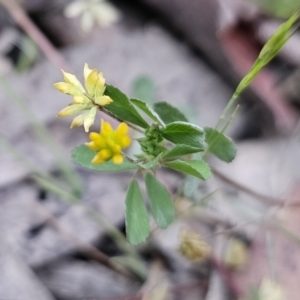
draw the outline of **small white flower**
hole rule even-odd
[[[119,11],[112,5],[104,0],[76,0],[68,5],[65,10],[65,17],[72,18],[77,17],[81,15],[81,27],[83,31],[87,32],[91,30],[96,22],[100,26],[105,27],[110,25],[118,21],[120,17]]]

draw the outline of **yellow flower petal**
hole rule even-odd
[[[123,122],[121,123],[120,123],[116,131],[116,134],[121,137],[122,136],[127,134],[129,129],[127,124]]]
[[[89,95],[92,95],[90,96],[94,97],[94,93],[95,91],[98,78],[98,73],[97,69],[93,69],[95,70],[92,70],[85,81],[85,86]]]
[[[73,119],[72,123],[71,124],[70,128],[82,126],[80,125],[83,125],[84,121],[84,114],[81,114],[79,115]]]
[[[106,136],[107,136],[112,133],[113,133],[113,130],[110,124],[111,123],[105,122],[102,118],[101,123],[101,135]]]
[[[75,95],[73,98],[73,103],[78,104],[89,103],[90,101],[86,96],[82,95]]]
[[[109,104],[114,101],[108,96],[101,96],[97,98],[96,97],[95,103],[100,104],[98,105],[104,106]]]
[[[129,136],[123,136],[121,139],[121,144],[122,148],[126,148],[131,144],[131,140]]]
[[[99,152],[98,155],[97,153],[91,162],[93,164],[100,164],[104,162],[105,160],[104,161],[100,154]]]
[[[114,153],[116,154],[120,153],[122,149],[120,145],[115,144],[115,146],[114,144],[112,148]]]
[[[85,81],[86,81],[89,75],[92,71],[89,67],[87,63],[85,63],[84,68],[84,77]]]
[[[89,138],[93,141],[97,140],[100,136],[100,134],[95,132],[91,132],[89,135]]]
[[[112,159],[115,164],[121,164],[123,161],[124,160],[122,155],[121,154],[117,154],[115,155],[114,155]]]
[[[78,104],[72,104],[62,109],[57,115],[59,117],[63,117],[72,115],[81,111],[85,109],[86,109],[86,105]]]
[[[55,83],[53,86],[61,92],[67,94],[74,96],[76,95],[80,95],[81,93],[77,88],[70,83],[64,82],[57,82],[59,83]]]
[[[98,78],[96,83],[95,92],[94,91],[95,97],[99,98],[98,97],[102,96],[105,90],[105,79],[102,72],[99,72],[98,74]]]
[[[94,121],[96,116],[97,110],[98,112],[98,107],[92,107],[89,111],[84,114],[84,127],[86,132],[88,132],[90,128],[94,123]]]
[[[63,77],[64,75],[64,81],[65,79],[66,83],[68,83],[72,84],[75,88],[77,88],[80,93],[84,93],[85,91],[82,85],[75,75],[74,75],[70,73],[64,72],[62,69]]]
[[[100,149],[99,148],[98,146],[95,142],[91,141],[93,142],[85,143],[86,146],[92,150],[96,151]]]
[[[104,149],[99,152],[100,157],[104,160],[107,160],[111,158],[111,154],[112,154],[110,150],[106,149]]]

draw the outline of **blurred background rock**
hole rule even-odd
[[[130,96],[136,93],[137,85],[143,77],[152,88],[153,101],[166,101],[178,105],[192,121],[201,126],[214,126],[238,82],[251,66],[261,47],[289,12],[281,13],[280,6],[269,10],[270,4],[259,6],[254,1],[228,0],[217,1],[205,0],[147,0],[113,1],[106,7],[102,1],[90,0],[74,1],[64,0],[2,0],[0,8],[0,145],[1,157],[0,194],[0,299],[30,300],[67,299],[235,299],[231,294],[237,291],[228,283],[227,277],[245,294],[251,285],[258,287],[263,277],[270,277],[270,270],[285,291],[289,299],[296,299],[299,259],[297,255],[299,239],[295,231],[300,225],[298,220],[288,208],[282,208],[282,200],[290,199],[297,200],[297,185],[299,181],[299,129],[297,125],[299,110],[299,32],[295,34],[276,60],[264,71],[240,100],[241,110],[227,133],[238,142],[238,157],[232,164],[227,165],[212,161],[216,177],[206,184],[194,182],[194,193],[182,194],[177,207],[188,207],[212,192],[210,197],[165,231],[155,233],[148,244],[137,249],[138,257],[135,262],[121,237],[113,238],[111,226],[124,234],[124,196],[129,179],[126,173],[117,175],[98,173],[81,169],[70,162],[70,150],[86,141],[86,134],[80,129],[69,130],[70,120],[54,118],[68,99],[52,88],[52,84],[61,79],[60,67],[77,75],[81,74],[84,63],[103,71],[108,82],[117,86]],[[220,261],[224,260],[233,236],[249,246],[249,261],[239,273],[222,273],[222,269],[210,262],[195,264],[189,262],[179,254],[178,232],[185,227],[191,228],[204,236]],[[175,193],[182,178],[174,173],[163,171],[159,175],[170,191]],[[132,273],[143,281],[120,275],[107,260],[110,256],[125,266],[130,265]],[[289,265],[283,253],[286,247],[291,251]],[[100,212],[101,220],[90,217],[93,211]],[[293,2],[282,4],[293,8]]]

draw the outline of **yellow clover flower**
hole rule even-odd
[[[110,104],[113,100],[108,96],[104,95],[105,87],[105,79],[102,72],[98,72],[98,69],[91,70],[87,64],[85,64],[84,69],[85,89],[75,75],[65,72],[62,70],[65,82],[59,82],[54,84],[54,87],[63,93],[73,96],[73,102],[66,107],[61,110],[57,115],[59,117],[63,117],[72,115],[78,113],[82,111],[87,111],[74,118],[71,127],[79,126],[84,125],[85,131],[88,132],[90,127],[93,125],[99,106],[104,106]]]
[[[121,153],[122,149],[127,148],[131,143],[131,139],[127,134],[129,129],[127,124],[123,122],[119,124],[118,128],[114,131],[109,123],[101,120],[101,133],[91,132],[89,136],[92,141],[86,144],[90,149],[99,152],[95,156],[92,161],[93,164],[100,164],[111,159],[112,159],[113,163],[117,164],[121,164],[124,159]]]

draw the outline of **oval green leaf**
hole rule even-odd
[[[139,126],[143,128],[145,128],[149,127],[149,126],[145,120],[140,115],[132,104],[124,93],[123,93],[118,89],[113,86],[109,85],[106,85],[105,94],[110,97],[113,101],[113,102],[108,105],[104,106],[104,110],[110,113],[117,118],[121,120],[129,122]]]
[[[162,130],[162,134],[164,138],[174,143],[175,144],[182,144],[201,149],[198,151],[202,151],[206,149],[205,134],[202,128],[199,127],[193,124],[184,122],[174,122],[169,124]]]
[[[144,203],[142,195],[137,181],[133,180],[130,184],[127,191],[125,205],[126,203],[126,231],[127,239],[130,243],[135,245],[144,242],[149,235],[150,230],[148,213]]]
[[[188,160],[190,161],[174,160],[176,161],[168,162],[164,162],[163,164],[168,167],[183,173],[197,177],[203,180],[208,180],[211,176],[211,171],[209,165],[205,162],[201,160]]]
[[[206,134],[206,141],[208,145],[208,152],[212,153],[213,154],[221,160],[227,162],[231,162],[235,158],[237,150],[235,145],[233,141],[222,133],[212,128],[205,128],[204,130]]]
[[[82,145],[72,150],[72,161],[84,167],[98,171],[120,171],[136,169],[138,168],[138,165],[132,163],[125,159],[123,163],[121,164],[115,164],[111,161],[108,161],[104,163],[100,164],[92,164],[91,162],[94,157],[96,154],[96,152],[90,149],[86,146]]]
[[[202,149],[200,148],[193,147],[186,145],[181,144],[177,144],[176,146],[171,149],[165,152],[164,153],[162,157],[163,158],[172,158],[181,156],[190,154],[195,153],[202,151]]]
[[[174,204],[169,193],[165,187],[165,186],[160,183],[151,173],[146,173],[145,180],[147,192],[149,198],[151,211],[154,218],[159,227],[163,229],[167,228],[171,224],[175,217],[175,213]]]

